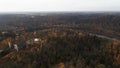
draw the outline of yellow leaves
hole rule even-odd
[[[65,64],[61,62],[60,64],[59,62],[58,68],[65,68]]]
[[[77,34],[81,37],[85,36],[85,34],[81,32],[80,32]]]

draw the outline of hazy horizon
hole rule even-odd
[[[120,0],[51,0],[53,1],[49,0],[43,0],[45,1],[41,0],[0,0],[0,13],[5,12],[3,13],[12,12],[118,12],[120,11],[119,7],[120,9]]]

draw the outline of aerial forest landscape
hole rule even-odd
[[[34,13],[18,13],[4,14],[0,14],[0,68],[120,68],[120,13],[118,12],[103,12],[96,13],[76,12],[66,12],[68,13],[62,12],[56,12],[40,13],[36,13],[32,12]]]

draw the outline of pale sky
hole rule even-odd
[[[0,0],[0,12],[33,12],[48,11],[120,11],[120,0]]]

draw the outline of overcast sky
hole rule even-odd
[[[47,11],[120,11],[120,0],[0,0],[0,12],[28,12],[26,11],[32,12]]]

